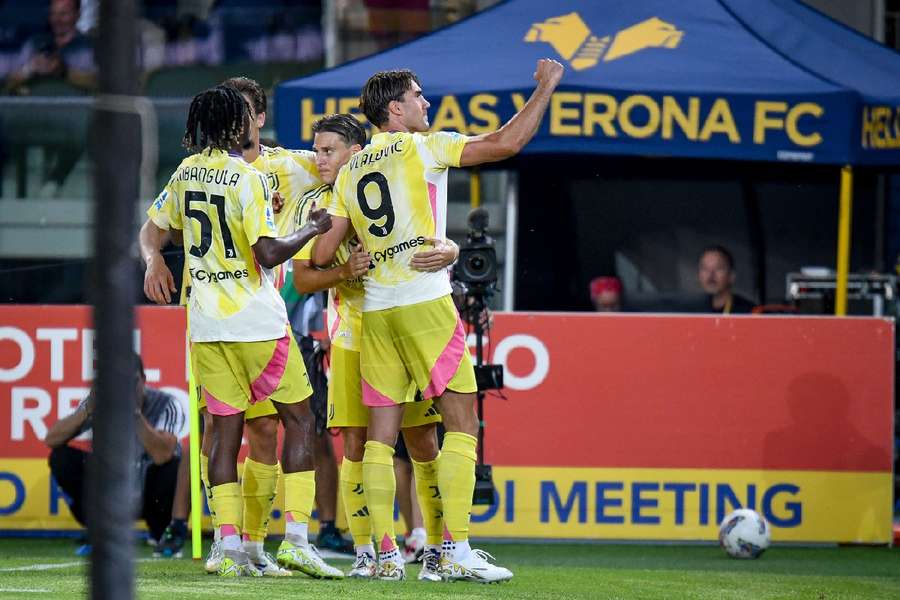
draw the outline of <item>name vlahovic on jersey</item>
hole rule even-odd
[[[358,153],[352,158],[349,164],[349,169],[354,169],[365,166],[380,160],[392,154],[402,151],[403,147],[403,139],[398,139],[392,143],[383,147],[372,153]]]

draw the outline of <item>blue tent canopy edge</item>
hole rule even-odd
[[[278,141],[289,147],[308,147],[312,140],[311,124],[322,115],[335,112],[357,112],[359,88],[374,71],[407,67],[416,72],[432,105],[430,113],[433,129],[455,130],[471,135],[491,131],[513,115],[533,89],[532,70],[537,59],[552,56],[568,67],[537,136],[526,148],[525,153],[578,153],[663,156],[872,165],[900,165],[900,55],[841,25],[796,0],[698,0],[676,3],[666,0],[606,0],[588,3],[572,0],[508,0],[453,25],[384,52],[279,85],[276,91]]]

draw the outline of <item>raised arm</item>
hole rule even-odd
[[[93,395],[91,391],[85,401],[71,414],[57,421],[49,428],[43,442],[52,449],[63,445],[76,436],[93,411],[94,404]]]
[[[305,225],[290,235],[278,238],[260,237],[252,248],[257,261],[266,268],[272,268],[283,263],[294,255],[317,235],[327,232],[332,228],[331,217],[324,209],[317,209],[310,212],[308,219]]]
[[[540,59],[534,74],[537,85],[531,96],[521,110],[499,129],[493,132],[469,138],[463,150],[460,160],[460,166],[465,167],[503,160],[518,154],[533,137],[538,129],[548,106],[553,92],[556,88],[564,72],[564,67],[557,61],[550,59]]]

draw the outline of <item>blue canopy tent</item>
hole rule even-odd
[[[536,59],[549,56],[561,60],[568,68],[539,132],[524,153],[576,153],[809,162],[843,166],[841,238],[838,270],[845,278],[849,232],[851,165],[900,166],[900,56],[794,0],[623,0],[542,2],[538,0],[509,0],[452,26],[390,50],[307,77],[280,84],[276,91],[278,138],[292,148],[311,145],[311,125],[321,114],[356,111],[359,88],[374,71],[407,67],[417,72],[431,104],[432,127],[476,134],[492,130],[514,114],[533,88],[532,73]]]

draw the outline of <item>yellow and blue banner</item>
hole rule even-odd
[[[891,50],[861,36],[795,0],[606,0],[602,2],[509,0],[461,22],[401,46],[326,71],[280,84],[276,90],[278,138],[289,147],[311,147],[313,122],[324,114],[358,112],[358,95],[367,78],[379,70],[406,68],[416,71],[427,100],[432,130],[453,130],[472,136],[495,130],[521,109],[534,87],[533,70],[537,59],[550,57],[568,67],[541,126],[524,153],[578,153],[853,164],[900,164],[900,58]]]
[[[472,535],[494,537],[641,540],[713,540],[722,516],[736,507],[753,507],[770,521],[775,542],[890,543],[892,534],[894,379],[894,323],[892,319],[811,317],[617,315],[528,313],[498,313],[486,341],[487,361],[505,366],[505,402],[490,396],[485,401],[485,458],[494,468],[497,504],[472,508]],[[0,530],[77,529],[47,467],[48,448],[41,442],[50,425],[73,411],[93,380],[93,338],[89,306],[1,306],[0,311]],[[143,357],[149,383],[188,401],[183,308],[143,307],[138,310],[135,345]],[[273,534],[283,531],[279,497],[271,523]]]

